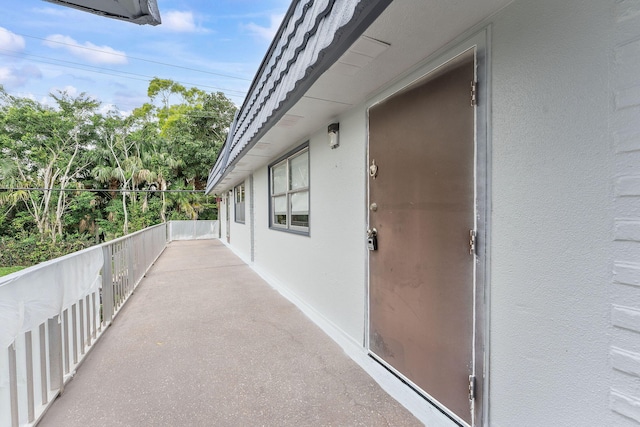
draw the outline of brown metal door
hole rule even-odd
[[[470,101],[470,89],[474,76],[474,59],[470,54],[468,59],[372,107],[369,112],[369,161],[378,167],[371,167],[369,181],[370,227],[377,230],[377,250],[370,251],[369,346],[371,352],[456,416],[470,424],[472,418],[469,397],[469,377],[472,373],[474,285],[474,257],[470,253],[470,230],[474,229],[475,188],[474,181],[474,110]]]

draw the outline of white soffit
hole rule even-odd
[[[361,36],[343,55],[333,67],[336,72],[350,76],[357,74],[359,70],[366,66],[387,49],[390,45],[381,41],[365,36]]]
[[[293,126],[299,122],[303,117],[303,116],[296,115],[290,114],[285,114],[280,120],[276,126],[281,127],[289,128]]]
[[[354,105],[362,102],[382,87],[394,80],[467,31],[509,4],[513,0],[449,0],[445,2],[432,0],[404,0],[392,2],[381,15],[350,48],[308,91],[306,95]],[[362,64],[363,56],[372,57],[368,63]]]

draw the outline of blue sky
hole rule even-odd
[[[45,103],[49,92],[65,89],[71,96],[84,92],[101,101],[105,110],[114,106],[123,112],[127,112],[147,101],[146,91],[149,79],[155,76],[175,80],[189,87],[194,86],[206,91],[222,91],[237,105],[241,104],[252,79],[291,0],[157,0],[163,22],[160,26],[139,25],[101,17],[39,0],[4,0],[0,10],[0,84],[12,95],[29,97]]]

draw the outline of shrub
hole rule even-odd
[[[23,233],[15,237],[0,236],[0,266],[5,267],[22,266],[27,267],[77,251],[87,248],[94,244],[92,237],[85,235],[74,235],[65,237],[64,239],[55,243],[49,240],[41,241],[37,235]]]

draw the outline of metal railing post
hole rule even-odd
[[[104,258],[102,283],[102,319],[101,323],[105,324],[105,325],[111,322],[113,318],[114,306],[114,292],[113,287],[112,266],[111,245],[105,245],[103,248],[103,258]]]

